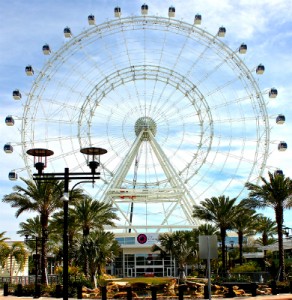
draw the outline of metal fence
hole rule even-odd
[[[272,275],[268,272],[241,272],[239,273],[232,273],[232,277],[238,277],[240,280],[241,276],[243,278],[250,278],[248,279],[252,282],[262,283],[266,283],[270,280],[272,279],[271,276]]]
[[[4,283],[15,284],[20,284],[24,285],[35,284],[35,279],[36,279],[34,275],[30,276],[18,276],[4,277],[0,277],[0,284],[3,285]],[[57,284],[61,282],[63,278],[57,275],[49,275],[47,276],[48,284]],[[38,276],[37,280],[39,284],[41,281],[41,276]]]

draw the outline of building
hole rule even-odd
[[[151,249],[154,244],[158,243],[158,233],[144,233],[142,234],[132,233],[116,234],[116,239],[119,243],[122,250],[121,254],[107,270],[108,273],[119,277],[129,277],[152,276],[161,276],[165,277],[170,276],[177,276],[177,268],[175,260],[169,255],[161,256],[159,252],[152,252]]]

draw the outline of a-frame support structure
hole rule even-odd
[[[118,168],[113,178],[106,189],[103,197],[106,202],[111,202],[116,209],[120,218],[121,222],[120,228],[131,231],[137,232],[142,230],[155,229],[156,232],[162,231],[169,231],[180,228],[183,229],[197,227],[200,222],[192,217],[193,206],[195,203],[187,187],[175,169],[172,165],[155,138],[156,126],[153,130],[153,120],[145,117],[140,120],[139,129],[135,130],[137,136],[128,153],[123,161]],[[137,164],[136,158],[142,143],[147,143],[156,157],[161,169],[165,176],[163,183],[156,186],[140,186],[125,184],[128,180],[126,179],[131,167]],[[153,214],[156,218],[148,214],[151,205],[152,214],[155,209],[158,211]],[[144,218],[139,217],[135,218],[135,213],[144,215]],[[135,127],[137,129],[137,122]]]

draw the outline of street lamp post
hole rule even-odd
[[[28,235],[25,235],[25,243],[27,243],[30,241],[34,241],[35,243],[35,254],[33,257],[34,262],[35,266],[35,283],[34,298],[39,298],[40,296],[40,290],[38,287],[38,272],[39,258],[38,247],[39,237],[37,236],[31,238],[30,239]]]
[[[96,171],[100,163],[100,155],[107,153],[107,150],[101,148],[91,147],[80,149],[80,152],[87,156],[87,163],[91,171],[92,172],[69,172],[69,168],[65,168],[63,173],[44,173],[43,171],[47,164],[47,157],[48,157],[54,154],[54,152],[50,150],[41,148],[36,148],[28,150],[27,154],[34,157],[34,165],[38,172],[39,173],[33,174],[33,180],[64,180],[64,192],[61,198],[63,202],[64,217],[63,230],[63,299],[68,300],[68,203],[70,198],[69,193],[69,180],[81,180],[75,184],[71,191],[79,184],[85,182],[90,182],[94,183],[96,179],[100,179],[100,173]]]
[[[234,242],[232,241],[230,241],[230,245],[229,248],[227,244],[225,247],[226,258],[225,262],[226,268],[230,269],[230,256],[229,251],[234,249]]]

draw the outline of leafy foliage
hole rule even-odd
[[[249,191],[249,198],[242,201],[249,207],[252,208],[264,208],[269,207],[274,209],[277,226],[278,243],[279,253],[280,281],[283,281],[285,276],[285,262],[284,258],[283,235],[283,226],[284,208],[292,208],[292,182],[290,178],[280,174],[273,174],[269,171],[269,180],[264,179],[266,178],[261,177],[263,184],[259,185],[248,183],[245,185]]]
[[[233,273],[239,273],[250,272],[254,272],[261,271],[261,267],[255,262],[254,261],[250,261],[238,266],[236,266],[230,271]]]
[[[222,256],[222,260],[223,272],[226,273],[226,266],[225,255],[226,251],[225,246],[225,242],[227,231],[233,228],[233,223],[235,219],[236,219],[238,215],[238,211],[235,204],[236,198],[231,199],[223,195],[222,196],[216,197],[208,198],[201,202],[200,205],[194,205],[193,217],[214,223],[216,227],[220,230],[220,237],[222,242],[221,246]]]

